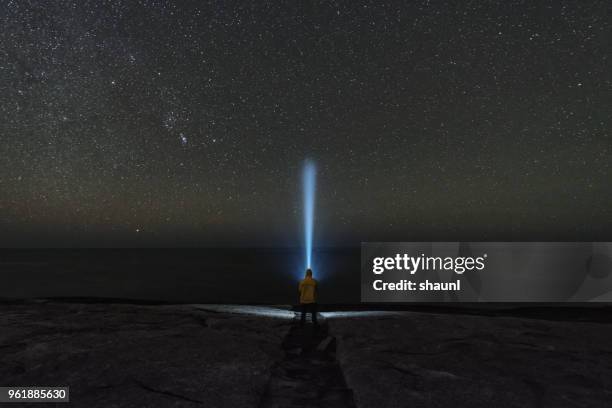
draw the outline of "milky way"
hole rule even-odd
[[[606,21],[608,2],[435,2],[321,2],[301,6],[301,2],[99,1],[4,1],[0,6],[0,209],[1,245],[298,245],[301,237],[300,168],[307,157],[318,163],[317,241],[324,245],[353,244],[368,240],[487,239],[612,236],[610,24]]]

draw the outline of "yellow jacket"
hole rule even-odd
[[[303,304],[315,303],[317,294],[317,281],[311,277],[307,277],[299,283],[300,303]]]

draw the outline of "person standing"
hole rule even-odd
[[[313,273],[311,269],[307,269],[305,278],[299,284],[299,300],[301,307],[301,320],[300,324],[304,325],[307,313],[311,313],[311,319],[314,325],[317,326],[317,300],[318,282],[312,277]]]

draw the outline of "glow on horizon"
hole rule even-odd
[[[306,263],[306,268],[311,268],[312,264],[313,228],[314,230],[314,213],[316,184],[316,169],[314,163],[310,161],[306,161],[303,170],[303,200],[304,222],[305,253]]]

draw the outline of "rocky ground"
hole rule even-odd
[[[323,325],[318,331],[295,327],[293,313],[288,308],[247,306],[90,304],[49,302],[0,304],[0,385],[70,386],[71,407],[352,407],[367,408],[402,407],[607,407],[612,399],[612,324],[605,321],[570,321],[512,317],[396,311],[352,311],[323,313]]]
[[[70,386],[70,406],[85,407],[254,407],[258,405],[267,386],[271,366],[284,356],[280,346],[290,326],[290,320],[264,316],[203,310],[197,306],[149,306],[98,304],[31,303],[0,306],[0,385]]]
[[[284,358],[273,366],[269,383],[259,408],[280,408],[287,407],[306,408],[311,407],[334,408],[354,408],[353,393],[347,386],[340,366],[335,357],[336,345],[335,338],[329,334],[328,324],[320,319],[318,327],[308,324],[301,326],[295,323],[283,342]]]
[[[379,316],[351,317],[349,313],[328,317],[329,324],[338,341],[338,357],[348,385],[353,391],[356,405],[361,408],[402,407],[609,407],[612,400],[612,325],[592,322],[554,321],[507,317],[476,316],[423,313],[399,312]]]

